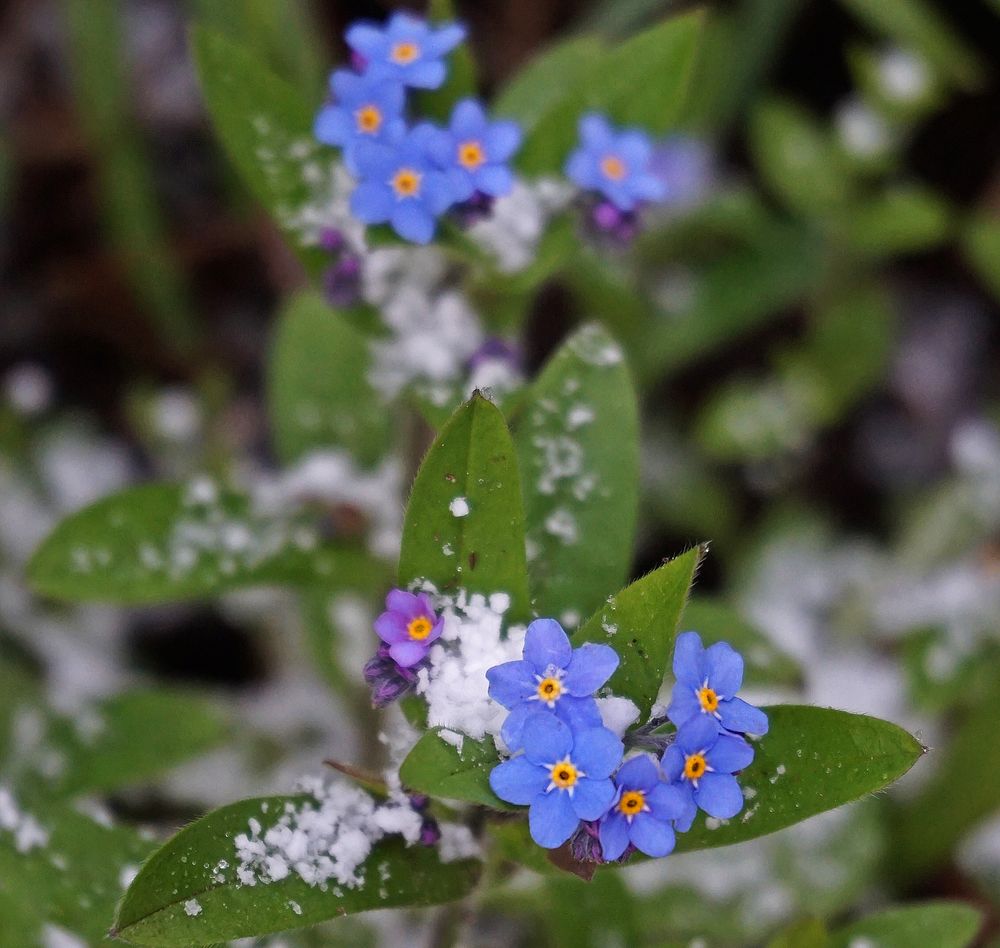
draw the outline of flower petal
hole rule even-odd
[[[704,712],[693,688],[686,682],[677,682],[673,689],[670,703],[667,709],[667,716],[670,721],[679,727],[697,715]]]
[[[573,746],[573,736],[570,728],[553,714],[546,711],[534,711],[525,719],[524,730],[524,743],[526,756],[533,763],[550,765],[565,758]]]
[[[457,23],[451,23],[430,31],[424,41],[424,47],[428,55],[440,57],[447,53],[464,40],[467,32],[465,27]]]
[[[705,751],[712,747],[718,738],[719,726],[715,718],[706,714],[695,717],[678,729],[675,743],[687,754]]]
[[[693,792],[694,802],[703,810],[711,816],[721,819],[728,819],[739,813],[743,806],[744,799],[736,778],[728,774],[714,773],[707,773],[699,779],[698,786]]]
[[[758,735],[766,734],[769,727],[768,718],[765,712],[739,698],[733,698],[719,703],[718,712],[722,724],[727,730]]]
[[[366,22],[357,22],[350,26],[345,33],[345,38],[349,47],[361,53],[371,60],[381,54],[386,45],[385,39],[382,29],[374,23]]]
[[[381,640],[389,644],[393,644],[397,642],[408,641],[409,637],[406,627],[406,621],[398,613],[391,611],[381,613],[374,623],[374,630]]]
[[[629,790],[634,789],[647,791],[657,786],[659,779],[658,769],[650,757],[644,753],[632,758],[622,765],[615,779],[618,787]]]
[[[393,589],[386,596],[385,603],[387,610],[399,613],[406,621],[411,620],[422,614],[426,616],[430,616],[430,611],[425,611],[421,598],[410,592],[400,589]]]
[[[382,223],[389,219],[394,210],[392,197],[387,187],[381,183],[371,182],[364,182],[356,187],[350,198],[350,205],[352,213],[360,220],[366,223]],[[356,160],[361,149],[353,153]]]
[[[599,829],[599,839],[601,844],[602,856],[605,861],[612,861],[617,859],[623,854],[629,843],[629,827],[623,814],[612,812],[601,823]]]
[[[693,806],[690,789],[678,784],[669,784],[661,781],[646,794],[646,801],[654,817],[659,820],[675,820],[683,818]]]
[[[406,85],[416,88],[425,89],[435,89],[441,86],[446,76],[446,66],[439,60],[432,59],[423,61],[418,61],[402,70],[401,75]]]
[[[429,243],[433,236],[435,228],[435,220],[431,213],[419,201],[408,199],[397,202],[391,213],[391,222],[394,230],[403,238],[418,244],[424,244]]]
[[[563,669],[569,664],[572,654],[572,647],[565,632],[556,620],[547,618],[534,620],[528,627],[524,640],[523,657],[533,665],[537,673],[544,673],[550,664]]]
[[[679,786],[684,795],[685,800],[684,804],[685,808],[683,814],[674,820],[674,826],[677,832],[686,832],[690,830],[698,811],[690,786],[686,784]]]
[[[624,744],[614,733],[602,726],[578,732],[574,737],[572,758],[574,763],[591,779],[601,779],[609,777],[621,762],[624,750]]]
[[[701,639],[697,632],[691,631],[685,631],[677,636],[674,650],[673,663],[673,672],[677,682],[686,684],[693,688],[701,687],[703,681],[700,675],[700,666],[703,649]]]
[[[490,164],[479,169],[475,174],[475,183],[478,190],[493,197],[501,197],[509,194],[513,187],[514,177],[510,169],[501,164]]]
[[[341,146],[350,140],[353,134],[353,129],[351,119],[340,106],[329,105],[321,109],[316,118],[314,125],[314,135],[320,142],[331,145]]]
[[[533,672],[533,666],[527,661],[520,660],[503,663],[487,670],[486,675],[489,685],[488,693],[491,698],[509,709],[524,701],[536,692],[536,685]]]
[[[602,726],[602,717],[596,701],[592,698],[580,698],[564,695],[557,701],[554,710],[557,716],[568,725],[574,733]]]
[[[576,785],[571,800],[574,811],[582,820],[597,820],[604,816],[610,808],[615,798],[616,793],[613,781],[607,778],[595,780],[583,777]]]
[[[569,839],[579,825],[579,819],[574,811],[568,793],[557,789],[535,798],[529,810],[529,830],[532,837],[538,845],[548,848],[556,848]]]
[[[722,697],[732,697],[741,688],[744,669],[743,657],[726,642],[718,642],[709,647],[706,652],[708,678],[710,686]]]
[[[684,753],[676,743],[667,747],[661,759],[661,765],[668,780],[673,781],[679,780],[683,772],[685,759]]]
[[[499,764],[492,769],[489,778],[490,785],[494,793],[501,799],[509,803],[520,805],[528,805],[540,794],[544,791],[549,781],[549,775],[544,769],[531,764],[522,755]]]
[[[525,722],[532,714],[537,713],[538,705],[528,702],[522,702],[514,706],[506,717],[501,727],[501,738],[512,753],[523,749],[523,738]]]
[[[598,188],[598,177],[594,163],[590,155],[586,151],[579,149],[571,154],[566,163],[564,170],[566,177],[582,189],[590,190]]]
[[[636,848],[645,854],[652,857],[662,857],[668,855],[675,847],[675,834],[673,828],[667,823],[657,820],[649,813],[639,813],[634,817],[629,833],[630,840]]]
[[[754,748],[742,738],[722,734],[707,755],[707,761],[714,771],[721,773],[731,774],[744,769],[754,760]]]
[[[587,643],[572,652],[563,683],[568,692],[572,695],[581,697],[593,694],[596,690],[604,685],[619,665],[619,656],[611,646],[601,644]]]
[[[581,118],[578,125],[580,139],[589,150],[599,151],[609,148],[613,141],[613,131],[609,123],[602,115],[595,113],[588,113]]]
[[[471,98],[467,98],[460,101],[453,110],[450,121],[450,129],[453,135],[460,139],[477,138],[483,135],[486,122],[484,110],[476,100]]]
[[[413,641],[404,641],[391,644],[389,650],[390,655],[398,665],[404,668],[408,668],[420,662],[427,655],[427,648],[423,642]]]
[[[520,126],[514,121],[499,121],[491,124],[485,134],[484,144],[489,160],[493,162],[501,162],[509,160],[522,144],[522,132]]]

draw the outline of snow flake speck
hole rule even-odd
[[[460,496],[453,499],[449,504],[449,510],[454,517],[461,518],[468,516],[470,509],[469,503],[465,497]]]
[[[184,913],[190,917],[196,917],[201,914],[203,910],[201,904],[195,899],[189,899],[184,904]]]

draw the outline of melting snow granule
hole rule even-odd
[[[202,910],[201,904],[195,899],[189,899],[184,904],[184,908],[185,914],[191,917],[195,917],[201,914]]]
[[[466,497],[456,497],[449,503],[449,509],[453,516],[457,518],[461,518],[466,516],[470,513],[470,508]]]

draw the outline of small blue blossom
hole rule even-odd
[[[517,123],[509,121],[490,122],[481,104],[472,99],[464,99],[455,106],[447,129],[439,130],[431,146],[432,157],[442,169],[448,171],[456,187],[457,201],[466,201],[477,193],[493,197],[508,195],[513,186],[513,175],[507,164],[521,143],[521,131]]]
[[[526,736],[525,727],[527,719],[540,708],[547,708],[576,731],[601,726],[602,720],[593,695],[613,674],[620,662],[617,654],[610,646],[588,643],[574,650],[560,624],[555,619],[538,619],[531,623],[526,632],[522,659],[495,666],[486,671],[490,696],[511,711],[502,727],[501,736],[511,750],[518,750]]]
[[[398,138],[406,130],[402,116],[405,103],[405,89],[399,82],[385,78],[374,78],[369,75],[360,76],[348,70],[338,70],[330,77],[330,85],[334,98],[332,102],[323,106],[317,116],[314,126],[314,133],[318,141],[343,148],[348,169],[354,171],[354,148],[361,141],[384,141]]]
[[[384,27],[371,22],[357,22],[346,31],[346,41],[357,59],[363,62],[366,73],[379,78],[390,78],[413,88],[436,89],[443,83],[447,72],[442,58],[465,38],[465,28],[457,24],[446,24],[436,28],[429,26],[425,20],[407,13],[397,12],[391,16]]]
[[[427,125],[421,125],[406,134],[394,145],[375,142],[360,142],[355,152],[355,161],[360,182],[351,196],[351,212],[368,225],[389,222],[399,236],[416,243],[427,243],[433,238],[437,219],[455,200],[453,187],[447,175],[434,167],[427,156],[427,142],[432,130]]]
[[[546,848],[555,848],[569,840],[582,821],[597,820],[607,812],[615,797],[615,787],[610,777],[622,760],[623,742],[605,727],[590,728],[576,732],[550,712],[540,710],[532,713],[524,725],[524,753],[494,767],[490,775],[490,786],[499,798],[510,803],[529,806],[529,831],[535,843]]]
[[[649,136],[637,129],[616,130],[603,116],[588,113],[579,123],[580,145],[570,156],[566,165],[566,175],[581,188],[600,193],[623,212],[630,212],[643,202],[663,200],[667,191],[662,181],[651,172],[650,165],[653,149]]]
[[[744,665],[741,655],[725,642],[715,643],[707,649],[703,648],[701,639],[696,632],[687,631],[677,637],[674,653],[673,668],[676,681],[667,711],[668,718],[679,727],[700,714],[708,715],[728,731],[764,735],[768,729],[768,719],[764,712],[734,695],[742,685]]]
[[[742,809],[744,798],[734,774],[750,764],[754,756],[753,748],[740,737],[719,732],[716,722],[710,716],[698,715],[678,729],[675,742],[666,749],[661,762],[668,781],[679,784],[690,791],[694,803],[712,817],[726,819],[733,817]],[[678,821],[677,828],[683,831],[689,828]]]
[[[666,856],[673,850],[675,843],[673,821],[693,817],[691,795],[679,785],[662,782],[657,766],[650,757],[644,754],[633,758],[622,766],[615,778],[617,792],[612,806],[600,823],[599,835],[603,860],[613,861],[621,857],[630,845],[652,858]]]

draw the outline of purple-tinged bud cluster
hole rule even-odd
[[[320,235],[320,247],[332,255],[332,263],[323,271],[322,284],[325,298],[334,308],[345,308],[355,305],[361,297],[362,269],[362,258],[350,249],[342,232],[334,228],[325,228]]]

